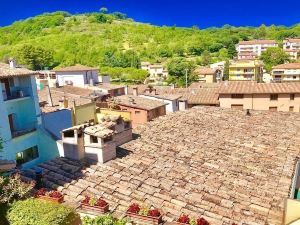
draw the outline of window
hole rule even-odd
[[[278,99],[278,94],[271,94],[270,96],[270,100],[273,101],[277,101]]]
[[[290,100],[294,100],[295,96],[295,94],[290,94]]]
[[[68,137],[71,138],[75,137],[74,130],[68,130],[70,131],[65,131],[64,133],[64,137]]]
[[[35,147],[32,147],[16,154],[16,161],[18,166],[31,161],[39,157],[38,147],[37,146],[33,146]]]
[[[135,114],[140,114],[140,111],[135,111]]]
[[[289,112],[294,112],[294,106],[290,106],[289,108]]]
[[[272,112],[277,112],[277,107],[269,107],[269,111]]]
[[[104,143],[106,143],[112,141],[112,136],[108,136],[110,137],[107,137],[103,139]]]
[[[98,137],[94,136],[90,136],[90,143],[98,143]]]
[[[244,98],[244,95],[242,94],[233,94],[232,93],[231,98],[236,99],[240,99]]]

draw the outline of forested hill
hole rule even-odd
[[[35,62],[34,56],[29,55],[31,50],[41,57],[37,63],[41,67],[49,67],[71,65],[78,63],[93,66],[122,67],[137,67],[140,61],[148,60],[153,62],[166,61],[171,58],[184,57],[194,61],[198,64],[206,64],[210,62],[231,58],[236,54],[235,45],[240,40],[261,39],[263,38],[281,40],[287,37],[300,37],[300,24],[291,27],[277,26],[267,27],[263,25],[257,28],[249,27],[232,27],[228,25],[221,28],[200,29],[195,26],[191,28],[165,27],[156,26],[136,22],[121,13],[108,14],[105,12],[74,15],[64,12],[55,12],[41,15],[18,22],[6,27],[0,27],[0,60],[4,60],[8,57],[13,56],[19,58],[25,54]]]

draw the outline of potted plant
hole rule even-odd
[[[105,200],[98,198],[99,199],[88,197],[90,196],[85,196],[85,200],[84,198],[81,202],[81,208],[85,210],[88,210],[103,214],[108,212],[109,210],[109,205]]]
[[[177,221],[177,223],[186,225],[184,224],[195,225],[209,225],[208,221],[206,219],[202,218],[198,218],[197,220],[193,219],[191,219],[186,215],[181,215]]]
[[[35,197],[46,200],[58,203],[62,203],[64,200],[64,198],[62,194],[58,191],[53,191],[47,192],[45,188],[43,188],[39,189],[35,194]]]
[[[129,218],[134,222],[146,224],[161,224],[162,222],[162,216],[159,210],[157,209],[150,209],[146,207],[145,208],[141,208],[138,204],[134,203],[131,205],[130,205],[126,213],[128,218]]]

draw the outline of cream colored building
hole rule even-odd
[[[246,110],[247,109],[257,110],[261,110],[293,112],[299,112],[300,108],[300,83],[271,83],[241,82],[229,82],[222,84],[219,90],[219,97],[220,107]]]
[[[285,39],[283,42],[283,50],[292,57],[290,58],[296,60],[299,58],[300,54],[300,38],[296,38],[294,39],[288,38],[290,39]]]
[[[272,78],[273,82],[299,82],[300,80],[300,63],[287,63],[289,64],[285,64],[274,66],[272,70]]]
[[[199,82],[210,83],[216,83],[218,77],[218,81],[220,81],[221,73],[221,71],[217,69],[214,69],[206,67],[200,67],[195,69],[194,74],[197,75],[197,79]]]
[[[278,47],[278,45],[276,41],[274,40],[252,40],[250,41],[240,41],[239,44],[236,45],[236,49],[238,53],[238,59],[245,60],[253,59],[258,58],[261,56],[262,52],[266,51],[268,48],[273,47]]]
[[[229,80],[232,81],[258,81],[262,79],[263,71],[263,63],[259,60],[238,60],[230,63],[229,68]]]
[[[160,80],[164,80],[168,77],[168,73],[167,68],[166,70],[162,64],[152,64],[148,62],[142,62],[141,65],[141,69],[144,70],[148,71],[150,76],[150,80],[155,81]]]

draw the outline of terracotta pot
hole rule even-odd
[[[82,204],[81,202],[81,209],[89,211],[92,211],[103,214],[107,213],[109,210],[109,206],[107,203],[107,205],[103,207],[95,206],[91,206],[86,204]]]
[[[62,203],[64,200],[64,196],[62,196],[59,198],[53,198],[49,196],[38,196],[37,198],[45,200],[54,202],[58,203]]]
[[[145,216],[141,215],[128,212],[125,214],[131,219],[129,220],[133,220],[133,222],[137,222],[143,224],[150,224],[157,225],[162,223],[162,215],[159,217],[155,217]]]

